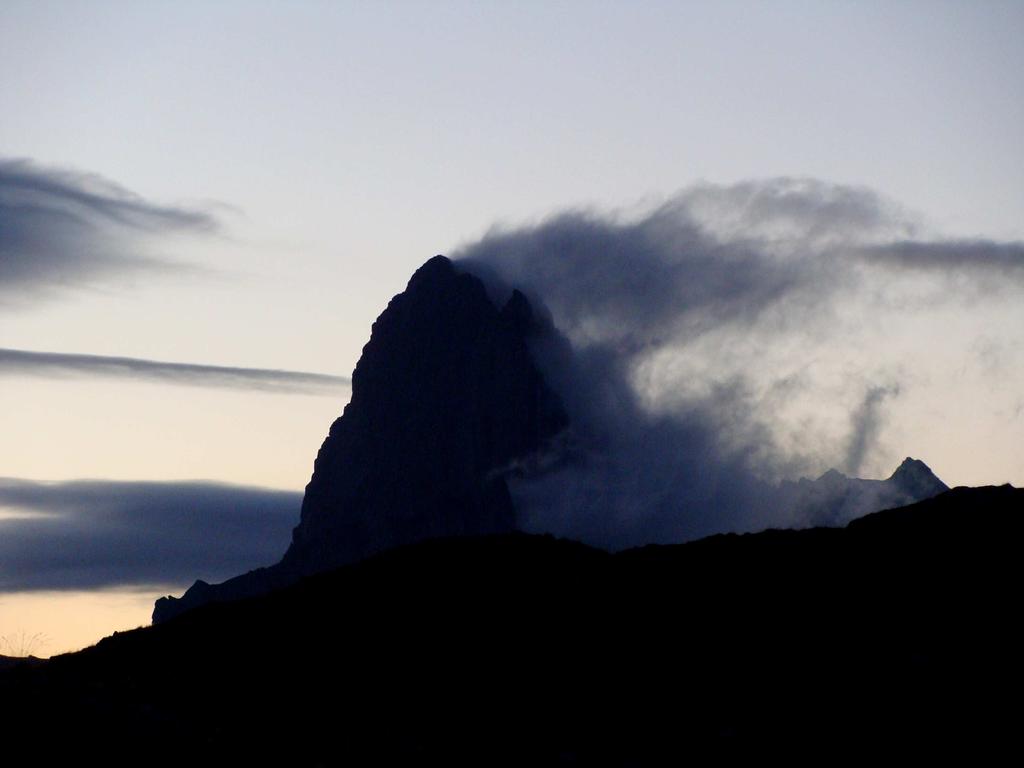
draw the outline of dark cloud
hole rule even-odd
[[[149,253],[149,245],[157,238],[174,233],[208,234],[217,230],[217,221],[210,213],[200,210],[154,204],[98,176],[44,168],[28,160],[0,160],[0,300],[12,301],[26,296],[90,284],[102,278],[128,271],[173,269],[182,265]]]
[[[888,386],[873,386],[868,389],[861,404],[853,413],[851,419],[851,430],[845,464],[845,471],[854,475],[861,471],[866,458],[878,439],[883,420],[881,410],[886,399],[898,395],[899,387],[895,385]]]
[[[0,376],[5,374],[28,375],[52,378],[89,376],[127,379],[185,385],[289,393],[332,395],[351,384],[348,378],[323,374],[270,369],[246,368],[165,362],[134,358],[27,351],[0,348]]]
[[[167,483],[95,481],[44,483],[0,478],[0,591],[188,584],[197,577],[217,581],[278,560],[288,543],[291,529],[298,521],[301,493],[196,482]]]
[[[632,217],[581,210],[559,213],[534,226],[495,230],[452,254],[465,268],[484,277],[498,300],[514,285],[547,310],[563,340],[538,343],[536,354],[545,374],[565,400],[574,425],[554,456],[544,458],[544,470],[518,480],[514,490],[532,526],[610,546],[689,538],[718,531],[753,529],[795,522],[766,479],[820,472],[830,464],[860,471],[869,466],[886,424],[883,401],[899,389],[892,361],[884,361],[865,346],[865,330],[885,317],[894,333],[904,318],[882,312],[910,307],[887,294],[906,284],[907,267],[927,281],[949,275],[962,283],[963,271],[1017,270],[1021,246],[1015,243],[926,241],[914,216],[868,189],[802,179],[777,179],[726,186],[702,185],[687,190],[644,215]],[[871,388],[865,400],[862,382],[890,378],[892,386]],[[798,414],[802,401],[820,405],[817,413]],[[898,265],[902,283],[888,286]],[[797,413],[792,424],[781,414]]]
[[[478,244],[456,255],[470,268],[483,274],[492,273],[540,298],[554,314],[560,328],[578,344],[615,343],[637,348],[663,340],[667,334],[683,331],[694,332],[738,317],[753,319],[763,309],[793,291],[804,276],[785,261],[766,258],[764,254],[742,243],[718,243],[684,217],[675,217],[668,207],[637,223],[619,223],[581,212],[562,214],[533,229],[491,234]]]
[[[980,273],[993,273],[1007,277],[1014,276],[1018,278],[1024,276],[1024,242],[999,242],[975,239],[971,240],[916,241],[907,240],[873,246],[864,250],[864,256],[869,259],[911,269],[937,270]]]

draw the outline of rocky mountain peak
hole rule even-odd
[[[529,349],[532,337],[545,331],[524,295],[515,290],[500,309],[493,303],[480,279],[461,270],[444,256],[435,256],[421,266],[373,324],[371,336],[352,375],[352,396],[319,450],[290,547],[277,565],[251,572],[215,586],[198,582],[181,599],[163,598],[157,604],[153,621],[163,621],[201,603],[253,596],[286,585],[303,576],[354,562],[383,550],[431,538],[510,532],[516,528],[515,512],[506,482],[505,468],[537,452],[568,423],[565,411],[536,368]]]
[[[928,498],[949,489],[947,485],[941,481],[923,461],[907,457],[887,480],[910,495],[919,498]]]
[[[896,507],[930,498],[948,490],[948,486],[938,479],[924,462],[907,457],[890,477],[884,480],[852,478],[834,469],[829,470],[813,481],[803,480],[797,483],[787,482],[782,484],[778,490],[782,506],[791,510],[794,520],[800,525],[843,525],[856,518],[885,509]]]
[[[527,298],[516,291],[500,311],[491,301],[482,282],[440,255],[426,262],[374,323],[372,335],[352,376],[352,398],[320,449],[302,507],[301,520],[283,564],[302,572],[312,572],[357,560],[375,552],[425,538],[503,532],[515,528],[514,512],[503,475],[493,471],[536,451],[567,422],[563,409],[534,366],[528,347],[530,335],[538,330]]]

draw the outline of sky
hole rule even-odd
[[[828,309],[774,317],[788,332],[772,335],[750,385],[772,417],[773,477],[851,466],[865,476],[884,477],[906,454],[922,458],[949,484],[1024,483],[1024,300],[1021,247],[1024,236],[1024,6],[1016,2],[517,3],[7,2],[0,11],[0,542],[0,637],[45,634],[44,655],[80,647],[110,632],[147,623],[154,597],[266,563],[284,551],[317,449],[348,398],[347,381],[374,319],[419,265],[433,254],[496,255],[509,243],[534,246],[560,221],[619,244],[621,231],[662,233],[656,212],[668,210],[709,243],[708,259],[756,250],[801,266],[794,273]],[[717,331],[677,337],[636,361],[635,375],[653,411],[722,384],[754,347],[750,334],[724,337]],[[810,371],[800,398],[764,400],[799,371]],[[224,559],[208,546],[211,533],[233,551]]]

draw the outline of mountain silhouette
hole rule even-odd
[[[161,624],[115,635],[84,651],[0,672],[0,711],[8,749],[32,746],[44,759],[103,755],[105,762],[205,763],[316,765],[422,763],[510,765],[537,764],[662,765],[691,759],[772,756],[819,760],[824,756],[969,756],[981,761],[1017,743],[1019,713],[1011,695],[1023,681],[1019,617],[1019,543],[1024,530],[1024,490],[1006,486],[954,489],[914,505],[872,514],[841,527],[720,535],[681,545],[644,547],[613,554],[564,540],[518,533],[437,539],[392,549],[254,599],[204,606]]]
[[[682,544],[652,545],[612,553],[566,539],[519,533],[507,479],[567,429],[567,413],[530,358],[531,342],[552,330],[517,291],[498,307],[478,279],[439,256],[425,263],[377,320],[352,378],[352,397],[320,448],[291,545],[279,563],[218,584],[195,583],[182,598],[158,601],[152,626],[108,637],[90,649],[31,664],[0,659],[0,717],[12,755],[34,748],[46,763],[102,757],[105,763],[230,764],[659,765],[704,759],[903,755],[925,760],[968,747],[974,760],[1015,745],[1019,717],[1004,695],[1024,682],[1018,602],[1019,543],[1024,532],[1024,491],[1009,486],[947,489],[923,462],[908,457],[887,480],[852,479],[834,470],[775,489],[800,522],[826,521],[831,526],[721,534]]]
[[[442,256],[435,256],[415,271],[405,291],[392,299],[375,323],[352,376],[352,397],[320,448],[303,500],[300,522],[281,561],[215,585],[197,580],[181,598],[163,597],[154,605],[153,622],[160,623],[202,604],[253,597],[292,584],[299,578],[360,560],[393,547],[433,538],[509,532],[520,528],[507,483],[508,475],[542,452],[568,425],[567,413],[533,361],[530,350],[535,341],[563,344],[550,322],[540,317],[517,289],[497,307],[482,281]],[[948,489],[923,462],[909,458],[886,480],[852,479],[832,469],[814,481],[785,482],[776,488],[764,484],[763,495],[798,526],[841,525],[865,514],[922,500]]]
[[[795,524],[843,525],[859,517],[881,510],[906,505],[932,497],[949,489],[923,461],[907,457],[888,479],[882,480],[852,478],[832,468],[815,480],[784,481],[778,488],[779,504],[790,511]]]
[[[291,583],[301,577],[352,562],[393,547],[429,538],[509,532],[517,527],[505,476],[516,461],[535,453],[567,424],[566,413],[533,364],[528,347],[531,336],[546,331],[523,295],[515,290],[501,308],[494,306],[481,280],[456,268],[446,257],[436,256],[415,271],[405,291],[394,298],[373,325],[371,336],[353,373],[351,398],[321,447],[303,501],[300,521],[281,562],[214,586],[198,580],[181,599],[161,598],[152,616],[157,623],[202,603],[252,596]]]

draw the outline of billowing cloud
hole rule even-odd
[[[49,483],[0,478],[0,591],[186,584],[198,577],[216,581],[277,561],[287,547],[291,529],[298,521],[301,493],[197,482],[120,482],[99,480]]]
[[[0,302],[86,285],[128,271],[165,271],[183,266],[153,253],[152,244],[160,238],[175,233],[209,234],[217,230],[218,222],[208,211],[154,204],[98,176],[42,167],[28,160],[0,160]]]
[[[135,358],[29,351],[0,348],[0,376],[7,374],[37,376],[50,378],[69,377],[102,377],[185,385],[287,393],[333,395],[351,384],[348,378],[323,374],[273,369],[247,368],[166,362]]]
[[[835,292],[860,284],[860,267],[882,264],[916,267],[929,272],[968,269],[1001,270],[1009,276],[1024,264],[1024,243],[977,240],[915,239],[921,230],[911,214],[867,189],[842,186],[814,180],[787,178],[725,186],[702,185],[685,191],[644,216],[634,219],[585,211],[569,211],[552,216],[537,226],[493,231],[477,243],[460,248],[453,256],[484,275],[530,289],[554,314],[559,326],[576,343],[609,342],[633,345],[660,344],[669,335],[691,336],[726,325],[750,325],[782,305],[787,319],[805,310],[816,312],[831,302]]]
[[[546,309],[564,340],[539,342],[535,353],[547,377],[565,400],[574,425],[544,472],[519,480],[513,490],[532,526],[608,546],[678,540],[715,532],[789,525],[794,521],[772,490],[771,481],[806,474],[814,476],[830,466],[888,474],[900,455],[924,453],[918,445],[903,445],[884,460],[889,396],[912,390],[938,352],[928,355],[926,320],[943,321],[942,313],[956,307],[965,280],[990,281],[994,273],[1014,292],[1024,288],[1020,243],[931,239],[913,213],[867,189],[785,177],[728,186],[698,185],[638,217],[573,209],[534,225],[493,231],[452,254],[461,264],[485,279],[498,298],[514,285]]]

